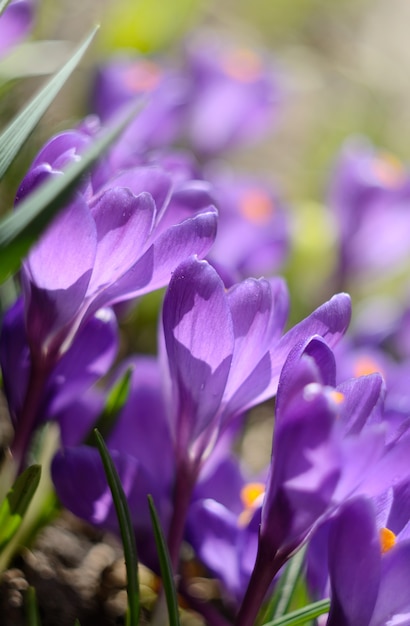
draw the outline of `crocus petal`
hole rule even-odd
[[[26,337],[24,313],[24,303],[21,297],[14,304],[5,314],[3,318],[0,337],[0,362],[2,374],[4,390],[7,398],[11,419],[15,425],[24,403],[30,372],[30,352]]]
[[[34,0],[16,0],[10,3],[8,7],[0,17],[0,57],[8,53],[11,48],[22,40],[29,32],[32,26],[35,8],[35,4]]]
[[[329,566],[331,579],[332,597],[331,608],[327,626],[356,626],[369,624],[378,593],[380,572],[381,554],[379,539],[374,519],[374,512],[370,502],[363,499],[359,499],[348,503],[334,521],[330,531],[329,554]]]
[[[241,588],[239,557],[237,546],[241,530],[238,525],[236,516],[221,504],[213,499],[197,501],[190,508],[187,531],[187,538],[195,550],[199,558],[209,569],[215,575],[220,579],[226,588],[232,595],[237,596]]]
[[[274,461],[268,479],[264,503],[262,509],[261,545],[273,555],[279,550],[286,555],[301,543],[329,506],[340,475],[340,460],[339,445],[334,433],[335,407],[331,405],[325,392],[318,385],[314,384],[304,388],[277,421],[274,440],[273,457]]]
[[[161,373],[158,361],[154,358],[145,357],[128,359],[122,366],[118,376],[122,375],[130,368],[132,373],[130,389],[126,404],[118,416],[114,427],[109,436],[108,441],[111,448],[121,450],[122,453],[135,456],[143,466],[165,486],[171,484],[174,473],[174,460],[172,440],[161,385]]]
[[[349,324],[351,315],[351,304],[350,297],[346,294],[342,293],[334,296],[327,302],[320,306],[310,315],[287,332],[271,350],[272,368],[274,375],[275,383],[277,383],[281,367],[292,347],[301,342],[305,342],[310,337],[314,335],[318,335],[322,336],[330,347],[335,346],[345,332]]]
[[[49,378],[41,411],[44,417],[49,419],[56,414],[61,412],[63,408],[101,377],[106,375],[116,356],[118,348],[118,331],[116,317],[110,309],[102,309],[86,323],[76,336],[70,347],[61,358]]]
[[[146,193],[135,196],[126,188],[113,188],[104,193],[91,211],[95,221],[97,232],[98,247],[88,293],[93,294],[113,283],[125,273],[139,258],[151,231],[155,215],[155,205],[150,194]]]
[[[361,430],[365,423],[369,423],[369,417],[372,411],[380,401],[384,390],[383,378],[378,373],[345,381],[338,386],[338,391],[343,394],[344,399],[340,408],[340,422],[343,428],[345,434],[356,434]]]
[[[235,339],[235,347],[231,370],[223,400],[227,402],[234,394],[257,366],[267,352],[269,347],[281,334],[285,320],[284,310],[288,301],[286,285],[281,279],[271,282],[265,280],[248,279],[230,289],[228,293],[228,301],[231,312]],[[235,412],[235,407],[229,403],[226,412],[231,414]],[[241,408],[248,404],[243,394],[241,394]],[[253,396],[258,395],[258,389],[253,388]]]
[[[223,283],[214,269],[206,262],[191,258],[180,265],[174,273],[164,300],[163,318],[164,334],[173,391],[174,428],[176,428],[178,446],[187,446],[205,429],[216,416],[221,401],[230,367],[233,349],[233,336],[232,321]]]
[[[113,285],[105,291],[104,295],[107,305],[144,294],[164,286],[168,283],[173,270],[188,257],[195,253],[199,258],[204,257],[213,243],[216,234],[217,222],[217,213],[215,209],[210,209],[209,211],[201,213],[178,224],[171,227],[159,236],[136,264],[132,267]]]
[[[82,303],[88,286],[96,253],[97,240],[95,223],[85,201],[78,195],[76,200],[58,216],[33,248],[23,266],[23,286],[28,300],[27,323],[29,337],[38,345],[43,340],[72,320]]]
[[[156,209],[156,218],[158,221],[169,201],[172,188],[172,180],[170,175],[158,167],[141,167],[143,166],[129,169],[109,181],[102,189],[102,193],[112,188],[127,188],[135,197],[144,192],[149,193],[153,198]]]
[[[392,549],[385,554],[382,560],[382,569],[379,593],[373,615],[369,626],[384,626],[387,624],[395,624],[405,626],[410,622],[410,597],[408,591],[408,582],[410,579],[410,541],[404,541],[399,543]],[[392,620],[394,616],[397,616],[397,621]],[[407,619],[399,619],[400,615]]]
[[[92,388],[81,394],[81,397],[75,397],[70,404],[64,406],[60,412],[54,416],[55,421],[57,422],[60,428],[60,437],[62,445],[66,447],[78,446],[82,444],[91,433],[96,424],[98,419],[104,408],[104,396],[99,390]]]

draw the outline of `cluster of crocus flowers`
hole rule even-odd
[[[105,438],[126,494],[141,561],[159,571],[146,496],[152,494],[167,539],[172,565],[185,593],[181,553],[184,541],[191,545],[197,560],[220,582],[226,613],[237,626],[251,626],[288,560],[307,543],[308,584],[313,598],[331,596],[330,626],[405,624],[410,607],[398,579],[409,573],[408,526],[409,503],[410,397],[407,390],[408,352],[399,364],[382,351],[382,341],[401,334],[391,327],[378,342],[356,336],[349,343],[344,339],[351,317],[350,296],[338,293],[293,326],[287,329],[290,304],[286,282],[274,274],[289,254],[289,215],[279,193],[257,177],[219,170],[215,158],[264,134],[277,112],[279,88],[266,62],[252,50],[223,47],[209,42],[188,44],[184,68],[170,68],[156,59],[117,58],[99,70],[93,101],[100,120],[90,116],[76,128],[51,138],[34,160],[18,189],[15,205],[50,178],[64,176],[65,167],[78,160],[99,134],[135,99],[145,99],[145,108],[80,186],[23,260],[20,297],[4,315],[0,337],[0,360],[3,384],[16,434],[10,448],[20,468],[24,467],[36,428],[49,419],[60,425],[61,443],[50,470],[61,504],[94,525],[117,532],[118,524],[100,456],[89,443],[91,431],[103,413],[111,387],[129,375],[129,393]],[[358,257],[374,225],[385,232],[387,206],[397,221],[391,258],[401,255],[408,230],[404,206],[408,185],[404,171],[395,161],[362,145],[346,149],[331,184],[331,204],[340,223],[340,263],[338,281],[342,285],[350,274],[373,263],[374,250]],[[166,288],[158,324],[158,356],[130,354],[110,373],[119,353],[119,303],[130,303],[159,288]],[[255,477],[245,470],[233,449],[249,411],[274,397],[272,454],[269,465]],[[400,590],[393,602],[391,592],[396,584]],[[175,149],[183,138],[186,149]]]

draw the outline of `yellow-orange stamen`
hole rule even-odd
[[[265,485],[262,483],[256,482],[246,484],[241,490],[240,496],[244,506],[244,510],[240,514],[238,518],[238,525],[242,527],[247,525],[251,519],[255,507],[258,503],[260,498],[265,492]]]
[[[362,356],[356,359],[354,366],[354,376],[357,377],[364,376],[375,373],[383,373],[377,362],[369,356]]]
[[[241,197],[239,206],[241,214],[250,221],[259,224],[264,224],[270,220],[275,210],[274,203],[268,194],[259,189],[248,189]]]
[[[389,528],[383,527],[380,531],[379,535],[380,539],[381,550],[382,554],[387,552],[395,545],[396,541],[396,536]]]
[[[374,160],[373,171],[378,180],[384,185],[392,188],[400,186],[404,182],[405,176],[405,171],[401,162],[393,155],[389,153],[383,153]]]
[[[123,78],[126,85],[134,92],[148,92],[152,91],[157,87],[162,75],[162,71],[154,62],[147,60],[142,60],[134,64],[129,68],[126,71]]]
[[[345,398],[344,394],[343,393],[336,390],[332,390],[330,394],[331,397],[334,402],[338,405],[342,404]]]
[[[222,66],[226,74],[230,77],[241,82],[249,83],[255,81],[261,76],[262,70],[262,62],[258,55],[253,51],[245,48],[241,48],[232,51],[226,54],[223,60]]]

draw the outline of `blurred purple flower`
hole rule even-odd
[[[408,261],[410,218],[408,209],[410,189],[410,177],[403,165],[392,155],[377,150],[364,140],[351,140],[345,144],[338,159],[330,182],[329,205],[336,218],[337,232],[340,242],[338,276],[339,284],[345,286],[347,281],[357,279],[358,275],[378,274],[394,271],[402,264]]]
[[[144,106],[141,112],[129,126],[114,149],[114,156],[118,153],[132,155],[142,154],[148,149],[170,145],[180,133],[187,104],[188,80],[181,72],[166,67],[155,60],[142,57],[117,56],[98,68],[92,95],[92,110],[105,122],[114,119],[124,112],[124,107],[131,102],[140,99]]]
[[[0,58],[6,55],[9,51],[29,34],[33,26],[36,7],[36,0],[13,0],[7,7],[3,14],[0,17]]]
[[[189,141],[193,148],[201,154],[214,155],[231,147],[256,141],[271,128],[277,117],[279,102],[281,98],[278,76],[273,70],[270,62],[251,49],[224,45],[214,39],[206,36],[192,40],[187,47],[187,57],[188,71],[191,76],[191,88],[188,124],[188,133]]]
[[[220,175],[211,177],[213,197],[219,212],[218,230],[216,240],[207,258],[218,268],[227,268],[239,280],[250,276],[269,275],[276,273],[285,262],[290,247],[288,218],[284,204],[277,194],[268,184],[256,179]]]

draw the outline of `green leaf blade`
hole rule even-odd
[[[80,61],[95,35],[97,28],[95,28],[66,63],[46,84],[34,97],[24,109],[20,112],[3,132],[0,136],[0,181],[4,175],[23,145],[59,92]]]
[[[127,500],[114,464],[104,441],[99,431],[95,429],[95,434],[97,445],[103,464],[107,479],[112,495],[119,523],[124,552],[127,575],[128,607],[128,622],[129,626],[138,626],[140,609],[140,604],[138,574],[138,563],[135,536]]]
[[[17,532],[23,520],[24,516],[40,482],[41,472],[41,465],[32,465],[26,469],[23,473],[18,476],[12,487],[7,494],[0,506],[0,553]]]
[[[327,600],[321,600],[299,609],[270,622],[266,622],[263,626],[300,626],[330,611],[330,600],[326,599]]]
[[[148,494],[148,501],[156,546],[159,559],[161,572],[168,609],[169,622],[170,626],[180,626],[179,613],[177,595],[173,575],[172,566],[166,542],[152,496]]]
[[[19,204],[18,210],[11,212],[0,221],[0,283],[4,281],[17,270],[22,259],[39,236],[59,210],[65,206],[75,191],[81,178],[94,164],[106,149],[111,145],[141,108],[143,104],[139,104],[120,123],[113,127],[98,139],[93,144],[82,156],[81,160],[73,164],[65,171],[63,176],[59,176],[48,181],[42,185]]]

